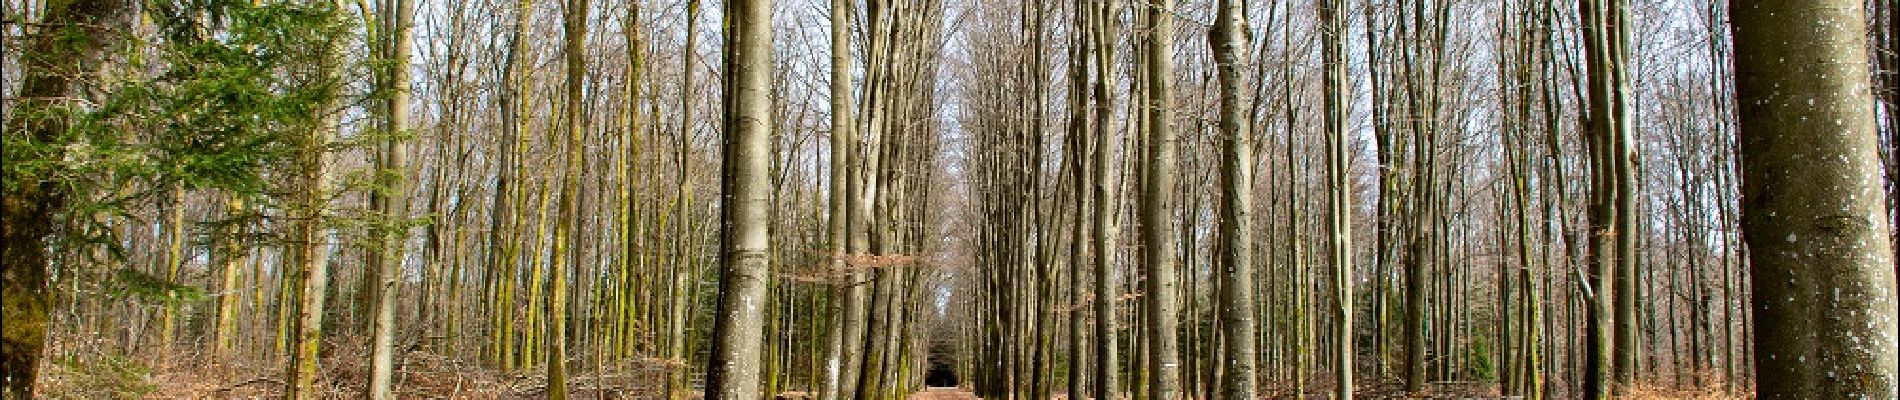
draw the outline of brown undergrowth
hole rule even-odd
[[[56,346],[58,356],[43,361],[38,393],[45,399],[238,399],[280,397],[285,384],[284,361],[266,362],[236,360],[222,361],[195,346],[180,346],[168,355],[153,355],[164,351],[124,351],[105,346],[84,347],[74,343]],[[402,355],[399,363],[397,393],[400,398],[455,399],[536,399],[544,397],[547,381],[539,368],[517,373],[505,373],[468,361],[413,347]],[[639,361],[613,365],[589,365],[588,372],[570,378],[570,394],[579,398],[648,399],[661,395],[659,382],[669,363],[654,361]],[[367,342],[353,338],[334,337],[327,341],[322,357],[322,374],[317,383],[320,399],[360,399],[368,381]],[[234,357],[254,360],[266,357]]]

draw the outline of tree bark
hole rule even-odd
[[[0,197],[0,207],[5,208],[0,230],[0,306],[6,320],[0,338],[0,396],[30,399],[47,333],[52,300],[46,285],[52,260],[49,251],[55,228],[51,217],[66,207],[68,192],[51,181],[36,177],[8,176],[10,185]],[[27,29],[26,46],[19,58],[20,77],[18,97],[4,131],[10,141],[18,134],[40,142],[61,134],[68,120],[63,117],[28,119],[18,118],[24,115],[57,115],[63,98],[92,98],[80,76],[103,65],[108,51],[121,42],[119,30],[133,25],[134,5],[127,0],[74,0],[45,3],[38,29]]]
[[[1894,254],[1890,242],[1869,79],[1865,12],[1858,0],[1734,0],[1731,5],[1736,54],[1736,94],[1740,107],[1743,231],[1752,267],[1757,387],[1760,398],[1895,398],[1900,372],[1896,365]]]
[[[851,352],[852,330],[847,328],[852,323],[853,302],[856,291],[856,275],[848,262],[849,220],[853,203],[849,185],[850,163],[855,133],[851,90],[849,18],[852,8],[850,0],[830,0],[830,128],[830,158],[829,209],[827,235],[831,269],[833,307],[830,312],[832,319],[825,380],[820,397],[826,400],[836,400],[842,388],[849,384],[844,378],[847,365],[844,360],[856,356]]]
[[[1217,17],[1208,37],[1214,53],[1220,90],[1219,121],[1218,126],[1222,143],[1220,175],[1222,183],[1220,230],[1221,265],[1219,310],[1223,331],[1222,342],[1225,353],[1220,397],[1231,399],[1252,399],[1256,397],[1255,374],[1255,335],[1253,279],[1252,168],[1253,142],[1249,127],[1250,121],[1243,117],[1242,108],[1246,102],[1242,74],[1243,52],[1247,45],[1244,0],[1220,0]]]
[[[1332,269],[1332,283],[1336,305],[1332,310],[1334,351],[1330,355],[1335,366],[1334,399],[1349,400],[1353,397],[1353,297],[1351,284],[1353,272],[1352,247],[1352,190],[1346,129],[1349,85],[1346,75],[1345,43],[1346,39],[1345,6],[1343,0],[1327,0],[1320,5],[1319,19],[1323,38],[1322,43],[1324,124],[1326,133],[1329,212],[1328,221]]]
[[[1173,108],[1173,0],[1157,0],[1147,11],[1146,26],[1147,40],[1144,57],[1148,83],[1146,94],[1150,101],[1146,120],[1149,130],[1148,149],[1147,184],[1142,197],[1142,228],[1144,264],[1147,275],[1144,296],[1149,307],[1145,325],[1149,339],[1148,372],[1151,382],[1148,388],[1149,400],[1175,400],[1179,393],[1178,306],[1175,294],[1177,273],[1174,261],[1175,241],[1173,229],[1177,141],[1174,126],[1175,112]]]
[[[292,399],[316,398],[321,396],[316,387],[325,312],[325,304],[329,289],[329,262],[328,235],[323,226],[330,193],[331,178],[328,170],[332,161],[327,149],[340,128],[337,110],[344,107],[342,99],[332,98],[326,106],[316,111],[322,114],[304,142],[299,144],[296,164],[297,178],[304,186],[297,200],[298,219],[293,226],[293,256],[295,269],[291,287],[301,290],[301,299],[296,302],[297,318],[294,331],[296,335],[286,382],[285,398]],[[330,57],[322,57],[321,73],[333,83],[341,82],[344,69],[335,58],[341,54],[342,39],[331,44]]]
[[[731,0],[724,9],[728,20],[726,73],[721,232],[721,288],[713,333],[714,342],[708,365],[707,399],[754,399],[760,397],[759,372],[763,302],[769,275],[770,148],[772,131],[771,60],[772,25],[770,0]]]
[[[1092,380],[1095,399],[1112,400],[1119,398],[1118,360],[1119,334],[1115,326],[1119,316],[1116,305],[1120,295],[1114,280],[1114,253],[1120,248],[1113,222],[1120,194],[1115,181],[1116,174],[1109,169],[1115,153],[1113,121],[1113,98],[1109,88],[1113,86],[1114,19],[1109,18],[1116,14],[1115,2],[1100,2],[1100,6],[1091,7],[1090,27],[1095,58],[1092,70],[1095,76],[1093,87],[1095,122],[1092,180],[1095,201],[1091,223],[1091,234],[1094,247],[1093,262],[1095,269],[1093,278],[1094,308],[1095,367]]]
[[[376,269],[374,321],[372,327],[371,373],[367,396],[379,400],[393,398],[395,359],[396,312],[407,233],[408,199],[408,153],[404,141],[392,139],[384,143],[382,169],[377,175],[387,180],[378,189],[384,218],[377,248],[369,266]],[[414,6],[409,0],[387,0],[383,2],[387,42],[383,45],[388,57],[387,87],[382,89],[390,96],[387,103],[385,134],[400,137],[410,129],[409,109],[411,96],[408,88],[411,81],[410,63]]]
[[[551,400],[565,400],[568,395],[567,385],[569,356],[568,351],[568,279],[572,265],[580,264],[573,244],[582,233],[575,220],[580,218],[579,194],[583,160],[586,154],[582,141],[586,126],[584,84],[588,73],[585,58],[589,0],[567,0],[564,9],[564,22],[565,96],[563,120],[565,164],[559,197],[560,214],[553,239],[552,261],[548,267],[551,279],[548,301],[548,332],[546,358],[548,373],[548,395]]]
[[[1581,3],[1585,56],[1588,63],[1586,128],[1589,144],[1592,185],[1590,195],[1591,250],[1587,299],[1592,306],[1586,336],[1590,341],[1586,357],[1585,396],[1595,398],[1617,394],[1634,383],[1640,334],[1637,322],[1636,240],[1634,164],[1636,155],[1629,107],[1627,6],[1624,0],[1588,0]]]

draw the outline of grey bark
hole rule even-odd
[[[848,228],[852,202],[848,176],[850,172],[848,161],[853,150],[854,135],[851,91],[849,17],[851,8],[850,0],[830,0],[830,101],[831,105],[829,215],[827,234],[835,288],[831,295],[833,299],[830,349],[827,360],[825,381],[820,397],[827,400],[837,400],[842,387],[848,387],[846,359],[855,357],[853,330],[846,328],[853,323],[852,315],[861,305],[853,306],[861,297],[857,296],[856,275],[847,261],[849,234]]]
[[[1173,226],[1177,143],[1173,102],[1173,0],[1159,0],[1149,5],[1145,22],[1147,38],[1144,57],[1148,83],[1146,94],[1150,102],[1147,112],[1148,134],[1148,164],[1141,208],[1144,268],[1147,274],[1144,287],[1144,298],[1148,305],[1145,327],[1148,339],[1149,400],[1174,400],[1179,395],[1178,308],[1176,294],[1177,273],[1173,254],[1176,250]]]
[[[771,73],[772,9],[770,0],[730,0],[725,9],[728,25],[726,41],[726,81],[721,221],[721,288],[713,333],[714,342],[708,368],[706,395],[708,399],[755,399],[760,397],[759,371],[765,289],[769,279],[769,222],[771,181],[769,173],[772,127]]]
[[[1333,310],[1333,341],[1336,347],[1330,355],[1335,366],[1334,399],[1349,400],[1353,397],[1353,360],[1352,313],[1353,297],[1351,285],[1353,271],[1352,250],[1352,192],[1346,130],[1349,84],[1346,77],[1345,43],[1346,27],[1343,0],[1328,0],[1319,6],[1323,41],[1322,45],[1324,125],[1326,134],[1329,211],[1328,219],[1334,295],[1336,304]]]
[[[1736,92],[1739,106],[1744,235],[1751,263],[1758,395],[1765,399],[1804,398],[1868,399],[1895,398],[1897,380],[1894,258],[1889,235],[1868,66],[1865,11],[1857,0],[1734,0],[1731,5],[1735,44]]]
[[[389,171],[377,175],[390,177],[381,190],[380,212],[388,219],[379,241],[379,247],[371,263],[376,272],[374,321],[372,327],[371,377],[368,387],[368,397],[379,400],[393,398],[393,377],[395,361],[396,303],[404,255],[408,209],[407,176],[408,153],[402,141],[391,140],[385,143],[382,169]],[[414,6],[410,0],[385,0],[384,5],[388,41],[383,45],[388,53],[387,91],[389,96],[386,113],[386,135],[401,135],[410,129],[409,111],[411,96],[408,88],[411,81],[410,62]]]
[[[1113,223],[1119,192],[1114,181],[1117,174],[1109,170],[1115,151],[1112,123],[1113,99],[1109,89],[1113,84],[1113,48],[1114,34],[1111,16],[1115,15],[1115,2],[1102,2],[1103,6],[1091,8],[1091,30],[1096,59],[1093,68],[1096,78],[1092,89],[1095,99],[1094,111],[1096,123],[1094,137],[1096,149],[1092,158],[1092,181],[1095,201],[1091,226],[1091,233],[1094,246],[1094,329],[1095,347],[1094,394],[1096,399],[1111,400],[1119,396],[1118,363],[1118,333],[1115,327],[1118,316],[1116,302],[1120,296],[1114,281],[1113,257],[1118,239]]]
[[[1246,102],[1242,75],[1243,49],[1247,48],[1244,0],[1221,0],[1218,5],[1218,13],[1209,38],[1215,56],[1220,96],[1218,129],[1223,143],[1221,157],[1222,199],[1220,208],[1221,262],[1219,311],[1223,330],[1222,344],[1227,356],[1223,358],[1220,397],[1232,399],[1251,399],[1256,397],[1255,372],[1255,341],[1253,259],[1252,188],[1253,142],[1248,120],[1243,117],[1242,109]]]

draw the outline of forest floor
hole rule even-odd
[[[215,357],[187,350],[169,357],[112,355],[124,351],[105,351],[113,346],[97,341],[74,343],[58,341],[54,345],[65,348],[85,346],[92,354],[51,357],[42,366],[41,395],[54,399],[139,398],[263,398],[280,396],[282,387],[282,365],[276,363],[214,362]],[[424,351],[411,351],[403,357],[398,395],[407,398],[476,399],[536,399],[545,397],[545,378],[533,373],[504,373],[488,367]],[[604,374],[582,374],[569,383],[576,398],[659,399],[658,367],[625,365]],[[324,353],[324,373],[318,386],[323,398],[358,398],[366,381],[366,348],[360,340],[338,340]],[[1702,388],[1641,387],[1624,397],[1630,399],[1701,399],[1720,400],[1753,398],[1747,391],[1726,391],[1719,378],[1704,376]],[[1480,382],[1436,382],[1424,393],[1412,393],[1410,398],[1499,398],[1495,384]],[[1398,379],[1362,378],[1357,393],[1363,398],[1407,398]],[[964,400],[977,398],[972,392],[959,388],[935,387],[909,395],[907,400]],[[1289,388],[1264,382],[1260,390],[1266,398],[1292,398]],[[1305,392],[1309,398],[1329,392],[1325,376],[1314,376]],[[809,398],[806,393],[788,392],[780,398]],[[1062,393],[1052,398],[1066,399]]]
[[[940,388],[934,387],[920,392],[914,393],[909,396],[909,400],[956,400],[977,399],[977,397],[971,392],[957,388]]]

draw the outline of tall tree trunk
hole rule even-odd
[[[1174,129],[1173,88],[1173,62],[1174,6],[1172,0],[1159,0],[1148,9],[1145,25],[1147,37],[1144,58],[1148,83],[1146,94],[1150,102],[1146,121],[1149,125],[1147,183],[1142,198],[1142,228],[1144,264],[1147,275],[1144,297],[1149,306],[1145,327],[1150,338],[1148,368],[1152,384],[1148,387],[1149,400],[1175,400],[1179,391],[1178,318],[1176,292],[1175,238],[1173,229],[1177,140]]]
[[[8,186],[0,197],[0,207],[5,208],[0,223],[0,308],[6,311],[4,334],[0,336],[0,397],[32,398],[38,363],[43,350],[52,306],[47,280],[52,260],[49,252],[55,229],[52,217],[66,206],[68,192],[49,180],[23,176],[7,176]],[[17,100],[4,127],[7,140],[45,141],[63,133],[68,121],[58,117],[34,119],[17,118],[24,115],[56,114],[64,98],[92,98],[84,82],[75,78],[105,64],[107,52],[122,42],[119,29],[132,27],[135,10],[133,2],[122,0],[76,0],[45,3],[38,26],[23,40],[25,47],[18,59],[20,77]]]
[[[1865,32],[1866,18],[1861,2],[1850,0],[1735,0],[1731,5],[1736,53],[1736,95],[1740,108],[1744,237],[1749,248],[1755,314],[1758,393],[1764,399],[1801,398],[1895,398],[1900,375],[1896,362],[1894,254],[1890,244],[1871,92]]]
[[[1332,311],[1334,351],[1330,355],[1335,368],[1334,399],[1349,400],[1353,397],[1353,364],[1352,307],[1354,300],[1351,287],[1353,274],[1352,247],[1352,190],[1346,129],[1348,90],[1345,53],[1346,37],[1345,5],[1343,0],[1326,0],[1319,8],[1322,35],[1323,85],[1324,127],[1326,134],[1329,211],[1328,220],[1335,306]]]
[[[712,352],[708,364],[707,399],[755,399],[760,397],[759,370],[764,295],[769,279],[770,160],[772,107],[771,0],[729,0],[725,10],[728,26],[726,40],[726,77],[722,193],[721,268],[719,304],[715,317]]]
[[[1242,108],[1246,97],[1242,74],[1243,52],[1247,47],[1244,0],[1220,0],[1215,23],[1208,36],[1215,56],[1220,91],[1219,124],[1222,147],[1220,173],[1222,180],[1220,231],[1221,265],[1219,310],[1223,349],[1226,354],[1219,398],[1252,399],[1256,397],[1254,356],[1255,352],[1255,335],[1253,279],[1252,168],[1253,143],[1249,120],[1243,117]]]
[[[1091,6],[1090,31],[1095,55],[1093,92],[1095,99],[1095,151],[1092,158],[1093,188],[1095,201],[1090,230],[1094,247],[1094,334],[1095,342],[1094,399],[1113,400],[1120,396],[1118,373],[1119,334],[1115,326],[1119,318],[1116,305],[1120,296],[1114,281],[1114,254],[1120,247],[1113,222],[1120,193],[1115,180],[1117,174],[1109,169],[1115,154],[1113,120],[1113,97],[1109,89],[1114,86],[1114,28],[1115,2],[1099,2],[1100,6]]]
[[[320,122],[300,146],[295,170],[303,187],[298,199],[298,219],[293,230],[295,277],[291,279],[293,288],[301,290],[301,299],[296,302],[297,318],[294,331],[296,335],[286,382],[285,398],[296,399],[317,398],[323,394],[317,391],[318,368],[326,301],[329,290],[329,263],[328,234],[323,228],[331,183],[328,169],[331,162],[327,149],[340,127],[338,113],[345,103],[333,97],[328,105],[318,110]],[[344,40],[337,40],[330,45],[328,57],[319,58],[325,61],[319,67],[324,77],[334,83],[341,82],[345,68],[337,59],[342,53],[340,47]]]
[[[513,370],[516,364],[514,321],[516,307],[513,300],[518,273],[518,262],[521,244],[518,235],[524,203],[525,169],[524,157],[527,126],[526,103],[529,68],[526,54],[532,0],[520,0],[514,4],[515,18],[512,23],[504,78],[500,89],[502,135],[497,144],[499,157],[489,239],[489,260],[486,272],[492,342],[489,349],[491,360],[503,370]]]
[[[668,289],[668,330],[665,340],[667,347],[666,358],[674,363],[667,373],[666,389],[668,400],[683,400],[690,389],[686,380],[690,368],[685,367],[689,358],[687,329],[690,319],[688,308],[694,301],[690,294],[695,292],[692,287],[697,275],[697,264],[691,261],[690,236],[694,234],[690,209],[694,192],[691,168],[693,164],[688,160],[695,123],[694,97],[696,92],[695,79],[701,0],[687,0],[685,13],[686,21],[685,43],[681,52],[680,119],[676,146],[677,182],[673,205],[676,231],[672,232],[674,260],[669,266],[671,279]]]
[[[377,188],[383,219],[376,251],[369,265],[376,269],[375,304],[372,338],[371,373],[367,396],[378,400],[394,398],[392,390],[394,378],[397,295],[401,280],[407,234],[408,196],[407,168],[408,156],[405,142],[391,139],[384,144],[381,169],[377,176],[387,180]],[[388,57],[387,86],[383,90],[390,96],[387,103],[385,134],[400,137],[409,131],[410,80],[410,61],[414,7],[410,0],[385,0],[383,12],[387,43],[383,45]]]
[[[1084,22],[1092,8],[1085,0],[1072,1],[1068,78],[1070,82],[1068,112],[1068,154],[1064,156],[1072,181],[1073,209],[1069,210],[1070,220],[1068,285],[1067,292],[1070,299],[1064,307],[1068,311],[1067,392],[1072,399],[1085,396],[1088,371],[1087,307],[1084,303],[1087,287],[1084,279],[1089,263],[1087,256],[1090,243],[1087,239],[1090,213],[1087,206],[1090,195],[1087,164],[1089,149],[1089,117],[1092,110],[1088,109],[1089,79],[1087,72],[1089,60],[1087,45],[1089,32],[1084,28]]]
[[[1591,154],[1591,261],[1589,270],[1592,293],[1588,294],[1593,318],[1589,319],[1586,335],[1590,340],[1586,362],[1594,366],[1585,370],[1585,396],[1598,397],[1614,394],[1633,384],[1640,336],[1636,319],[1637,289],[1636,284],[1635,222],[1634,139],[1628,103],[1629,87],[1626,70],[1628,49],[1627,7],[1624,0],[1588,0],[1581,3],[1585,54],[1588,65],[1588,107],[1586,122]]]
[[[848,228],[852,205],[849,181],[851,155],[855,137],[851,90],[849,22],[852,8],[850,0],[830,0],[830,7],[830,128],[830,159],[829,208],[827,234],[833,290],[830,296],[834,305],[829,313],[832,319],[824,385],[820,397],[825,400],[836,400],[848,382],[843,379],[847,369],[846,358],[854,358],[856,352],[846,352],[852,348],[851,324],[857,276],[847,259],[850,232]]]
[[[546,359],[548,371],[548,397],[553,400],[565,400],[568,394],[567,386],[569,356],[568,351],[568,281],[570,264],[580,264],[573,245],[581,232],[575,221],[580,218],[579,193],[583,159],[586,153],[582,143],[582,136],[586,130],[584,85],[587,76],[586,53],[587,20],[589,0],[567,0],[564,9],[565,102],[563,119],[565,164],[559,197],[560,215],[553,238],[552,261],[548,268],[551,280],[548,301],[548,331]]]

